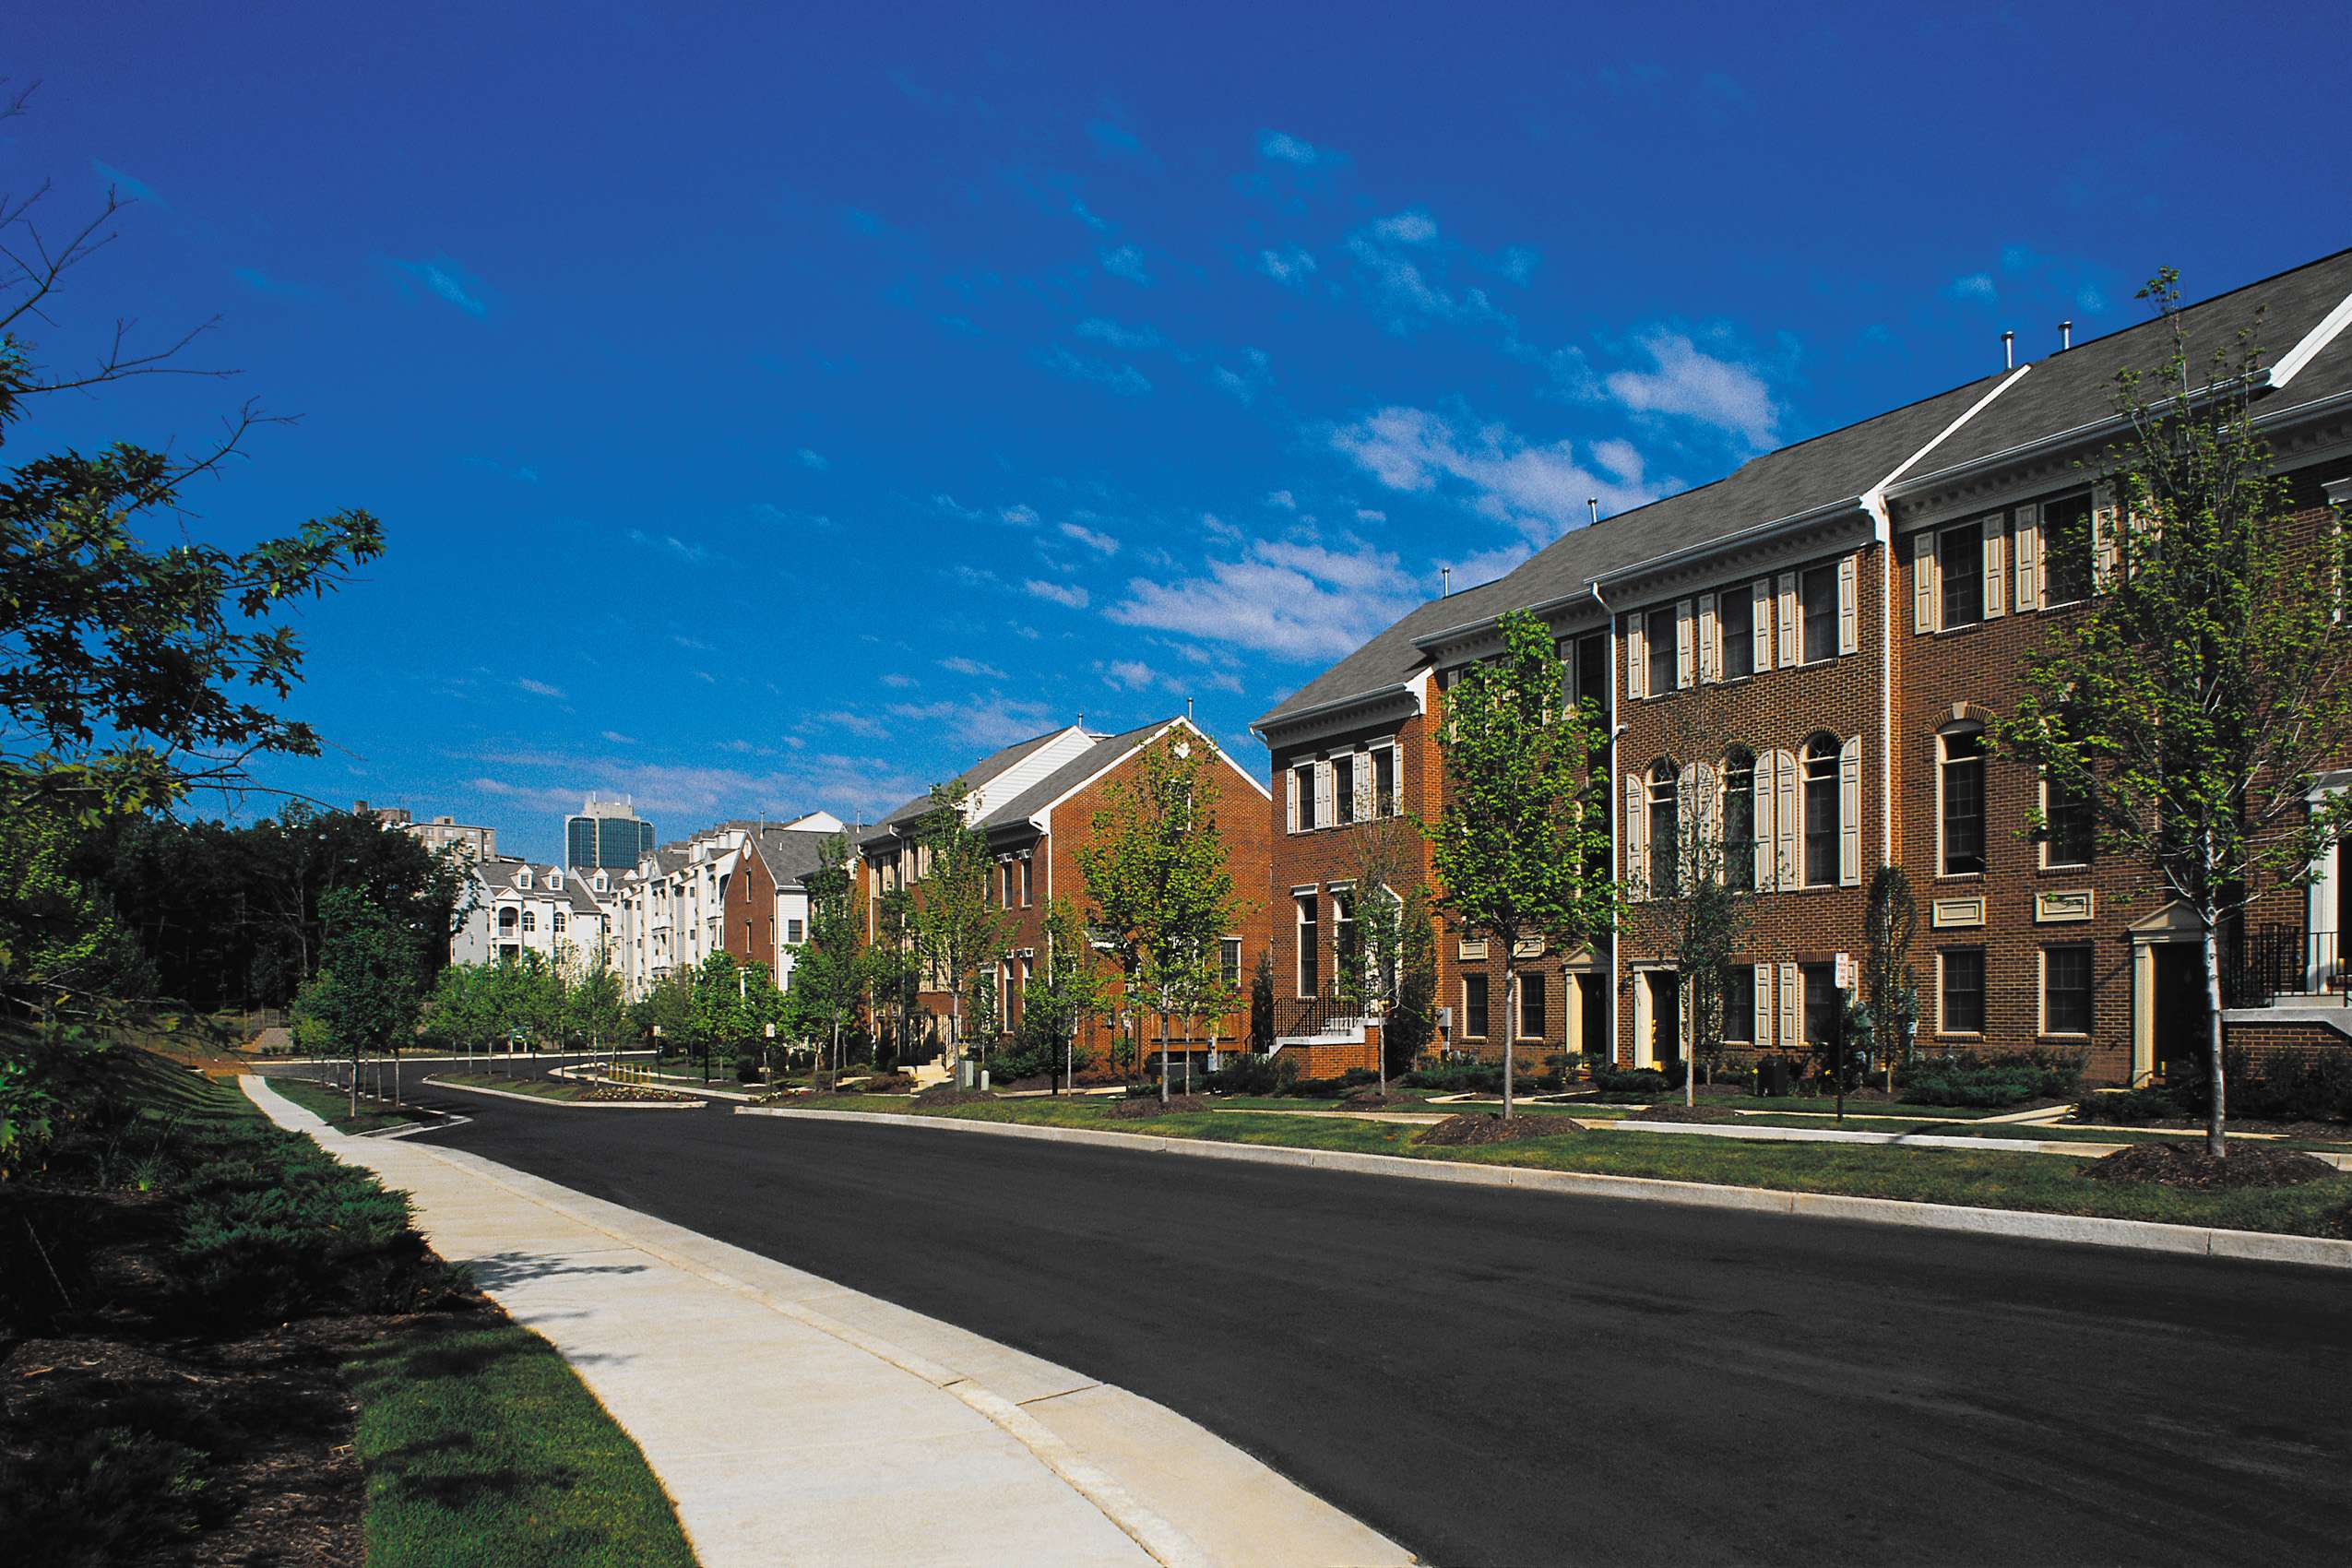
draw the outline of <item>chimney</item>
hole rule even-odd
[[[2013,331],[2004,330],[2002,335],[2004,352],[2005,368],[2014,370],[2014,360]]]
[[[2063,320],[2059,324],[2061,336],[2061,352],[2071,349],[2072,320]]]

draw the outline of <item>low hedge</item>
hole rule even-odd
[[[2329,1051],[2311,1058],[2277,1052],[2257,1060],[2242,1049],[2231,1049],[2224,1059],[2227,1080],[2226,1110],[2230,1116],[2260,1121],[2352,1123],[2352,1049]],[[2129,1125],[2180,1120],[2201,1121],[2208,1115],[2211,1099],[2208,1075],[2193,1070],[2175,1083],[2085,1098],[2077,1111],[2081,1121]]]
[[[1990,1109],[2017,1105],[2038,1099],[2063,1099],[2077,1092],[2084,1067],[2083,1054],[2036,1048],[2021,1052],[1993,1056],[1966,1053],[1923,1059],[1896,1069],[1897,1098],[1906,1102],[1942,1106]]]

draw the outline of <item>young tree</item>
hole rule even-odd
[[[1276,997],[1271,951],[1263,951],[1253,973],[1250,992],[1250,1051],[1264,1056],[1273,1051],[1276,1039]]]
[[[672,971],[658,979],[644,996],[630,1005],[631,1026],[638,1039],[653,1040],[658,1063],[662,1051],[669,1049],[690,1050],[693,1031],[693,971]]]
[[[1907,874],[1897,865],[1879,867],[1870,885],[1866,911],[1863,992],[1870,1024],[1869,1038],[1884,1054],[1887,1090],[1893,1092],[1896,1051],[1907,1051],[1911,1028],[1918,1015],[1916,976],[1909,957],[1917,926],[1916,904]]]
[[[2198,363],[2182,324],[2176,272],[2167,267],[2140,292],[2172,328],[2168,350],[2155,375],[2121,374],[2115,399],[2128,433],[2109,453],[2087,540],[2051,542],[2090,553],[2094,588],[2085,606],[2024,660],[2024,695],[1992,728],[1998,744],[2040,769],[2053,798],[2083,804],[2100,849],[2150,866],[2162,888],[2197,924],[2206,982],[2207,1153],[2226,1157],[2220,935],[2268,889],[2298,885],[2346,833],[2352,795],[2315,791],[2317,775],[2340,762],[2352,740],[2352,629],[2343,624],[2345,543],[2338,530],[2301,523],[2251,406],[2263,362],[2253,329]]]
[[[880,893],[873,904],[873,939],[863,952],[868,992],[876,1018],[887,1017],[894,1062],[909,1058],[920,1009],[921,955],[911,891],[902,887]]]
[[[350,1061],[350,1114],[356,1116],[357,1082],[361,1063],[366,1053],[392,1051],[413,1037],[421,997],[420,966],[414,937],[383,910],[350,890],[339,889],[327,895],[326,909],[329,922],[318,975],[303,989],[297,1005]]]
[[[739,1081],[749,1082],[747,1075],[755,1066],[765,1077],[773,1077],[772,1041],[779,1035],[789,1034],[792,1023],[790,997],[777,985],[768,966],[756,960],[741,966],[737,972],[740,998],[732,1063]]]
[[[1394,1074],[1408,1070],[1434,1036],[1437,976],[1435,921],[1426,888],[1417,885],[1407,890],[1400,911],[1399,973],[1396,1004],[1389,1011],[1383,1033],[1384,1071]]]
[[[1032,972],[1024,992],[1024,1023],[1051,1030],[1063,1055],[1061,1087],[1074,1092],[1077,1037],[1086,1021],[1105,1010],[1110,992],[1091,937],[1075,905],[1065,897],[1049,898],[1044,918],[1045,954],[1042,965]]]
[[[967,823],[968,790],[958,782],[932,788],[930,808],[915,826],[916,841],[928,861],[915,906],[916,945],[926,966],[944,980],[950,995],[951,1046],[960,1057],[966,1048],[964,1025],[971,1014],[980,975],[1005,947],[1014,921],[991,897],[993,862],[985,833]],[[981,1038],[981,1061],[985,1065],[986,1039]]]
[[[709,954],[692,973],[685,1023],[688,1039],[700,1053],[705,1082],[708,1082],[712,1051],[719,1045],[738,1043],[745,1035],[745,982],[740,979],[734,956],[722,950]]]
[[[1616,891],[1608,875],[1607,733],[1584,706],[1564,700],[1562,668],[1550,633],[1532,613],[1516,610],[1501,617],[1502,651],[1464,670],[1446,695],[1440,737],[1450,789],[1441,819],[1430,828],[1441,906],[1467,929],[1481,932],[1502,945],[1505,968],[1503,1075],[1505,1118],[1515,1114],[1510,1019],[1515,1016],[1519,942],[1538,935],[1565,953],[1613,927]]]
[[[1421,835],[1403,818],[1388,817],[1359,824],[1348,837],[1351,856],[1353,915],[1360,961],[1343,966],[1335,977],[1336,994],[1359,1016],[1376,1022],[1385,1039],[1404,985],[1404,956],[1408,939],[1406,899],[1420,884],[1419,855]],[[1384,1046],[1378,1054],[1379,1088],[1387,1094],[1389,1051]]]
[[[1221,756],[1212,741],[1188,727],[1172,727],[1140,745],[1134,773],[1111,783],[1093,822],[1093,838],[1076,852],[1093,906],[1089,923],[1120,959],[1131,1005],[1137,995],[1151,998],[1162,1018],[1161,1098],[1169,1096],[1168,1019],[1181,1016],[1191,1027],[1238,1007],[1240,999],[1223,980],[1219,943],[1240,923],[1241,914],[1218,821]]]
[[[788,1028],[801,1039],[821,1046],[837,1078],[842,1068],[842,1035],[856,1028],[861,1000],[874,967],[859,950],[858,940],[862,925],[861,905],[846,840],[837,835],[821,847],[821,867],[804,878],[810,905],[807,940],[796,957],[787,1001]]]
[[[610,949],[601,939],[586,956],[568,998],[570,1030],[591,1053],[600,1056],[619,1036],[625,1025],[620,978],[612,962]]]

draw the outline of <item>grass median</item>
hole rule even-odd
[[[271,1075],[268,1079],[271,1087],[293,1102],[328,1121],[337,1131],[350,1134],[363,1134],[439,1119],[433,1115],[411,1107],[385,1104],[363,1093],[359,1097],[357,1116],[352,1115],[348,1092],[311,1080]]]
[[[1326,1112],[1278,1115],[1183,1111],[1131,1120],[1112,1117],[1103,1099],[1019,1099],[926,1107],[904,1097],[813,1096],[809,1109],[877,1111],[1090,1129],[1117,1134],[1336,1150],[1612,1175],[2317,1236],[2343,1236],[2352,1201],[2352,1174],[2285,1188],[2192,1191],[2148,1183],[2086,1180],[2085,1160],[2065,1156],[1835,1143],[1757,1142],[1668,1133],[1570,1133],[1479,1147],[1431,1147],[1416,1143],[1421,1126]]]

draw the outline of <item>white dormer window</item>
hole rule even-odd
[[[530,891],[533,885],[532,873],[529,870],[524,869],[517,873],[517,885],[519,890]]]

